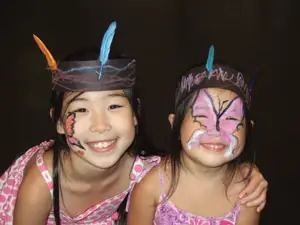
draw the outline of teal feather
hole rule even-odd
[[[208,57],[206,65],[206,68],[209,74],[208,79],[210,79],[210,73],[212,72],[214,59],[214,47],[215,46],[211,45],[209,51]]]
[[[116,28],[117,25],[115,21],[113,22],[112,22],[105,33],[101,44],[100,53],[99,60],[100,58],[100,72],[98,77],[98,81],[101,78],[103,67],[106,62],[107,61],[109,57],[110,49],[115,32]]]

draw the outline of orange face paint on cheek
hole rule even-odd
[[[78,147],[85,150],[83,146],[81,144],[79,140],[73,136],[75,134],[74,125],[75,127],[76,117],[76,113],[70,113],[67,117],[65,121],[66,138],[69,145],[77,146]]]
[[[79,150],[77,151],[76,151],[80,156],[84,156],[84,151]]]

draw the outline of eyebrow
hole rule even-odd
[[[106,96],[111,97],[125,97],[126,99],[126,95],[123,93],[113,93]]]
[[[123,93],[111,93],[113,94],[109,94],[107,95],[102,97],[102,98],[109,97],[122,97],[127,98],[125,94]],[[69,103],[75,102],[78,101],[87,101],[89,100],[83,97],[80,97],[72,99]]]
[[[76,98],[72,99],[70,102],[69,100],[69,104],[73,102],[80,101],[87,101],[87,99],[85,98]]]

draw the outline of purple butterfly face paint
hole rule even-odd
[[[194,118],[194,122],[198,122],[200,125],[200,129],[195,130],[192,135],[187,145],[189,150],[193,148],[199,147],[201,144],[206,149],[215,151],[219,152],[225,150],[224,155],[226,158],[232,155],[238,143],[238,138],[233,133],[238,130],[240,126],[243,126],[244,115],[243,110],[243,104],[242,100],[238,97],[236,97],[231,100],[221,99],[219,97],[217,103],[214,99],[206,89],[202,89],[199,93],[193,104],[192,109],[192,117]]]

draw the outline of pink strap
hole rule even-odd
[[[48,186],[49,190],[51,194],[52,197],[53,195],[53,181],[51,176],[45,164],[43,159],[44,149],[40,149],[37,154],[36,160],[36,164],[40,171],[45,181]]]
[[[159,172],[159,179],[162,192],[163,194],[164,192],[164,175],[162,171],[160,165],[158,170]]]
[[[165,202],[168,200],[164,189],[164,176],[163,172],[161,168],[161,167],[160,165],[158,170],[159,172],[159,176],[161,191],[160,201]]]

